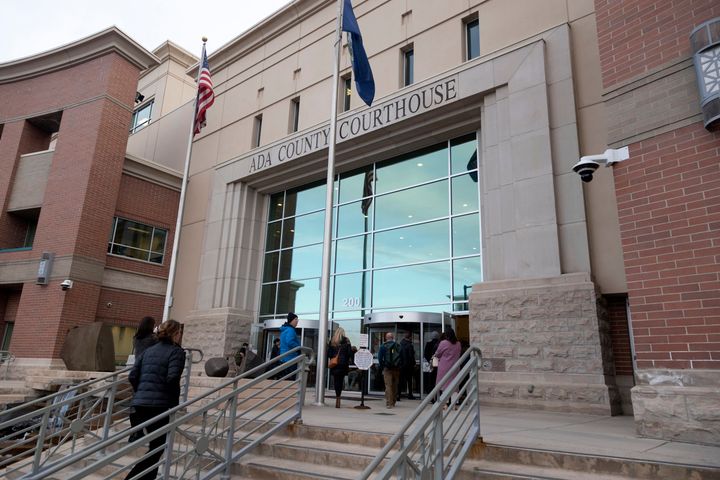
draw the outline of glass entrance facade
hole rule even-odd
[[[482,280],[479,187],[477,161],[477,138],[475,133],[427,148],[338,175],[335,182],[335,203],[333,207],[333,255],[330,304],[331,318],[345,328],[352,340],[360,328],[360,319],[369,312],[405,310],[435,312],[468,310],[467,300],[473,284]],[[318,318],[319,312],[325,194],[325,181],[271,195],[265,250],[260,312],[261,319],[283,316],[290,310],[305,318]]]

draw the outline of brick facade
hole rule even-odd
[[[717,405],[720,399],[720,278],[720,134],[703,129],[690,52],[690,33],[697,25],[720,15],[720,3],[712,0],[620,1],[595,0],[603,86],[611,93],[605,96],[608,118],[608,145],[629,145],[630,159],[613,167],[636,360],[636,385],[632,390],[632,402],[638,434],[647,436],[720,445],[720,427],[717,421]]]
[[[33,74],[23,75],[21,67],[0,73],[11,80],[0,81],[0,124],[4,125],[0,145],[0,170],[11,173],[0,177],[0,249],[21,246],[27,225],[6,211],[13,185],[13,175],[22,154],[48,149],[52,132],[58,132],[46,182],[36,187],[45,189],[32,250],[0,252],[0,265],[7,274],[1,281],[23,289],[17,296],[14,331],[9,349],[21,360],[47,360],[60,358],[67,332],[74,327],[100,321],[135,325],[144,311],[157,312],[163,298],[155,292],[150,296],[140,293],[137,286],[124,293],[102,288],[107,257],[108,235],[115,212],[122,211],[129,217],[168,228],[174,223],[178,195],[175,191],[135,179],[126,179],[123,174],[130,123],[141,64],[155,61],[148,52],[140,51],[114,28],[85,39],[88,45],[72,44],[66,57],[75,59],[67,65],[65,52],[53,52],[26,60]],[[37,285],[34,276],[42,252],[53,252],[55,256],[49,285]],[[152,265],[152,276],[162,279],[167,277],[166,265]],[[66,277],[74,282],[73,288],[64,291],[59,285]],[[36,64],[55,65],[38,74]],[[94,48],[105,53],[81,58]],[[125,271],[143,271],[130,264]],[[6,320],[10,307],[6,305],[4,315]]]
[[[720,206],[720,134],[707,132],[700,123],[631,146],[631,161],[615,166],[615,177],[630,303],[639,368],[720,369]]]
[[[660,66],[688,57],[690,53],[689,34],[694,27],[706,20],[720,15],[720,3],[714,0],[595,0],[595,7],[603,87],[606,88],[642,75]]]
[[[122,175],[120,189],[115,212],[116,216],[143,223],[152,226],[165,229],[168,231],[163,262],[161,265],[115,256],[107,256],[107,266],[143,274],[167,277],[169,270],[179,198],[179,192],[162,186],[127,175]]]

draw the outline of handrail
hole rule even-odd
[[[5,371],[3,379],[7,379],[8,371],[9,373],[10,364],[15,360],[15,356],[12,352],[5,350],[0,350],[0,366],[5,366]]]
[[[7,432],[0,439],[0,473],[7,474],[26,470],[28,466],[33,473],[42,472],[51,465],[93,444],[111,437],[111,430],[118,419],[125,420],[130,410],[132,389],[127,380],[127,375],[132,367],[127,367],[115,372],[71,386],[66,387],[55,393],[23,404],[3,412],[1,416],[8,419],[0,423],[0,434]],[[187,397],[193,363],[199,363],[203,357],[202,351],[195,349],[186,349],[188,353],[181,381],[183,396]],[[194,352],[199,352],[199,361],[194,358]]]
[[[361,480],[368,480],[384,461],[384,467],[373,479],[407,478],[424,479],[452,479],[461,465],[469,449],[480,434],[479,383],[479,371],[482,357],[480,348],[471,346],[448,371],[447,376],[456,375],[452,381],[443,389],[443,381],[439,379],[438,383],[369,465],[365,469],[360,476]],[[446,402],[453,400],[455,390],[465,398],[458,406],[445,410]],[[388,459],[387,457],[393,448],[398,450]],[[432,400],[439,396],[438,401],[432,404]]]
[[[62,478],[79,480],[104,468],[101,478],[114,478],[132,467],[121,463],[130,453],[139,449],[145,450],[153,440],[166,437],[164,444],[164,459],[149,463],[144,472],[161,467],[162,478],[184,478],[188,472],[193,471],[192,478],[209,479],[220,473],[229,475],[232,464],[271,435],[295,421],[301,419],[307,375],[306,368],[313,354],[312,350],[306,347],[296,348],[222,383],[206,392],[132,428],[123,430],[74,454],[57,461],[40,472],[19,477],[28,480],[42,479],[62,471]],[[147,429],[148,433],[132,443],[125,443],[130,436]],[[124,446],[110,453],[109,447],[114,444]],[[148,460],[152,456],[148,451],[138,460]],[[164,423],[162,427],[152,430],[153,426]],[[240,404],[239,397],[249,393]],[[296,394],[289,390],[297,386]],[[161,447],[156,447],[154,453],[160,452]],[[239,381],[250,379],[241,385]],[[294,381],[295,372],[299,373]]]

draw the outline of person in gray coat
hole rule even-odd
[[[180,324],[174,320],[169,320],[161,324],[157,334],[159,342],[147,349],[137,360],[128,377],[135,393],[131,405],[136,409],[136,420],[140,423],[147,421],[178,405],[180,393],[180,381],[185,366],[186,354],[180,345],[181,331]],[[158,464],[163,452],[161,446],[165,444],[166,435],[161,435],[149,442],[149,450],[142,460],[135,465],[125,479],[131,479],[147,469],[150,469],[137,479],[144,480],[152,480],[156,478],[158,470]],[[166,416],[146,427],[148,434],[169,424],[169,417]],[[158,452],[148,454],[158,448]]]

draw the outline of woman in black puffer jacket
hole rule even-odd
[[[169,320],[160,325],[158,333],[158,343],[147,349],[136,361],[128,377],[135,393],[131,404],[136,410],[136,418],[141,423],[151,419],[178,405],[180,393],[180,380],[184,369],[186,356],[185,351],[179,346],[181,331],[178,321]],[[135,465],[125,479],[130,479],[147,469],[152,468],[138,479],[151,480],[156,478],[158,469],[157,464],[164,450],[159,451],[145,457]],[[166,440],[166,435],[162,435],[150,441],[148,453],[164,445]],[[169,417],[165,416],[146,428],[149,433],[161,428],[169,423]]]

